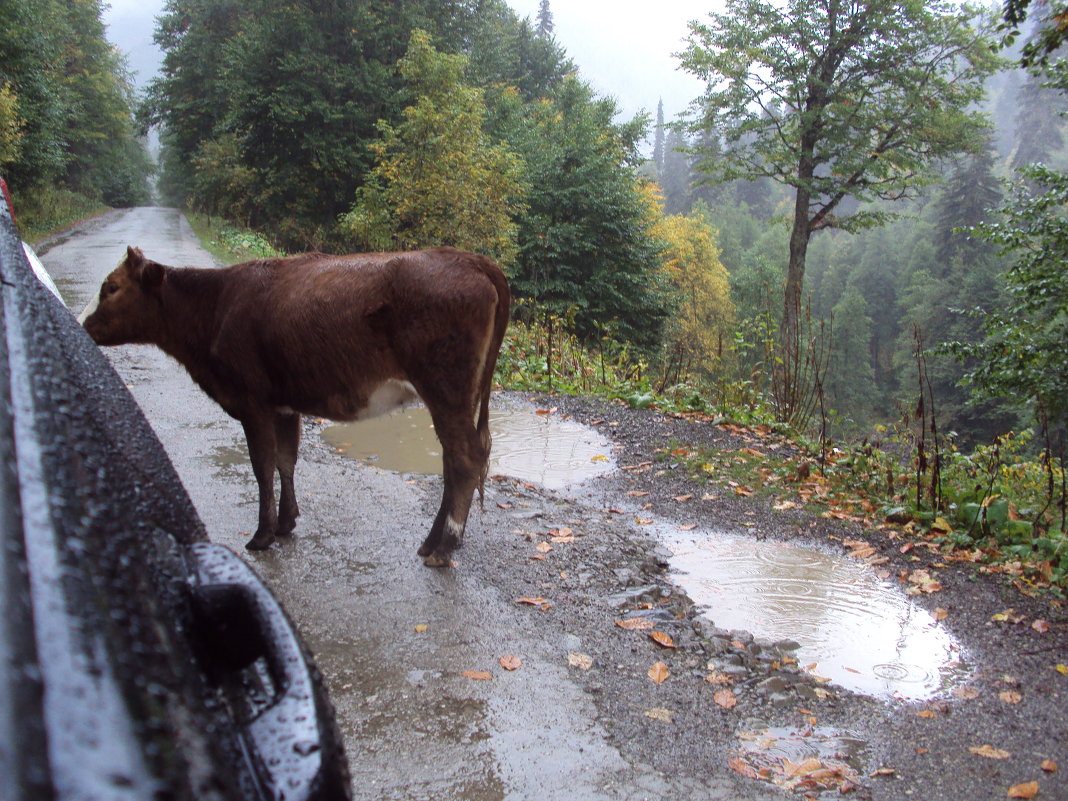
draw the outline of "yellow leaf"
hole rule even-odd
[[[428,629],[428,624],[417,624],[415,627],[415,633],[425,633]]]
[[[670,673],[665,663],[661,661],[657,661],[647,672],[647,674],[652,681],[658,685],[663,683],[670,675]]]
[[[1056,664],[1055,668],[1057,672],[1063,675],[1068,675],[1068,665],[1062,664]]]

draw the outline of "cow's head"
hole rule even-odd
[[[90,306],[83,316],[83,326],[98,345],[143,344],[155,342],[155,337],[160,325],[160,290],[166,275],[166,267],[147,259],[139,248],[128,247],[125,258],[107,277],[103,283],[94,306]]]

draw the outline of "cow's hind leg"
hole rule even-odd
[[[294,474],[298,453],[301,431],[301,419],[299,414],[294,413],[290,414],[278,413],[274,421],[277,446],[277,468],[280,479],[280,492],[278,518],[276,530],[277,535],[284,536],[291,534],[296,526],[296,518],[300,515],[294,485]]]
[[[266,415],[258,415],[241,421],[245,431],[252,468],[257,481],[259,493],[259,515],[257,531],[245,547],[250,550],[263,550],[269,547],[275,539],[277,527],[277,516],[274,497],[274,477],[277,456],[275,427],[270,417]]]
[[[464,532],[474,492],[480,478],[488,454],[478,435],[469,411],[462,411],[458,414],[435,414],[432,408],[436,432],[442,444],[444,484],[442,502],[429,534],[418,552],[428,567],[446,567],[452,564],[451,553],[462,546]]]

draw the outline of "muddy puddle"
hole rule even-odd
[[[550,415],[538,414],[532,409],[506,409],[491,409],[490,427],[493,438],[490,473],[517,478],[551,489],[563,489],[612,470],[611,443],[595,431],[572,421]],[[327,427],[322,433],[323,439],[340,453],[350,458],[388,470],[404,473],[441,474],[441,448],[426,408],[419,407],[366,421]]]
[[[877,577],[870,568],[851,559],[782,543],[717,534],[661,532],[674,555],[672,562],[682,586],[718,628],[747,630],[763,640],[792,640],[800,645],[795,653],[800,665],[814,675],[856,692],[886,699],[922,700],[936,696],[964,682],[970,672],[957,642],[948,631],[893,583]]]

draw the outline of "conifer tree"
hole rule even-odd
[[[537,35],[543,38],[552,38],[554,30],[554,24],[551,10],[549,0],[540,0],[539,8],[537,16]]]

